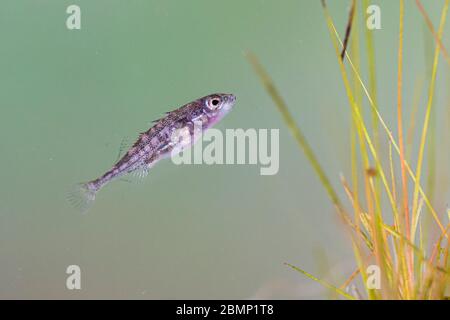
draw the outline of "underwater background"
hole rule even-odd
[[[350,112],[320,2],[309,0],[194,1],[102,0],[91,1],[3,0],[0,7],[0,298],[50,299],[115,298],[138,299],[312,298],[327,297],[327,291],[283,264],[289,262],[339,283],[354,270],[353,255],[343,228],[321,185],[244,56],[246,49],[256,54],[273,78],[336,188],[340,193],[339,173],[350,174]],[[73,184],[98,177],[114,163],[123,137],[135,138],[164,113],[212,92],[228,92],[237,95],[236,107],[216,127],[222,130],[229,128],[280,128],[280,170],[275,176],[260,176],[259,165],[193,165],[177,166],[167,160],[156,165],[142,184],[132,184],[116,181],[103,189],[88,214],[79,214],[66,200],[66,193]],[[395,128],[398,19],[398,3],[388,0],[373,0],[382,10],[382,30],[374,30],[380,111],[391,126]],[[405,14],[404,99],[406,114],[411,107],[417,82],[428,75],[426,45],[434,47],[424,21],[411,0],[407,0]],[[449,78],[438,72],[435,106],[437,118],[447,120],[437,126],[438,197],[437,208],[445,207],[449,198],[449,158],[440,149],[449,148]],[[340,33],[344,34],[349,5],[348,1],[329,1],[329,7]],[[68,30],[66,9],[71,3],[81,7],[81,30]],[[74,264],[81,267],[81,290],[68,290],[66,268]],[[424,0],[424,4],[433,21],[438,21],[442,1]],[[425,83],[418,113],[423,114],[426,89]],[[362,65],[367,63],[362,49]],[[444,35],[450,32],[448,23]]]

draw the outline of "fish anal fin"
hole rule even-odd
[[[124,177],[120,178],[120,181],[122,181],[130,183],[142,183],[143,181],[147,176],[149,172],[149,166],[145,164],[144,164],[125,175]]]

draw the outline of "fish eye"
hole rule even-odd
[[[212,110],[213,110],[217,109],[220,105],[221,99],[217,97],[213,97],[207,101],[207,107]]]

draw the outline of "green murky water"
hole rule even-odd
[[[342,84],[319,1],[99,1],[22,1],[3,0],[0,5],[0,298],[305,298],[326,296],[323,289],[284,266],[284,262],[294,263],[320,276],[324,274],[321,256],[325,253],[338,282],[353,270],[350,248],[325,193],[245,59],[243,52],[251,49],[261,60],[274,79],[337,188],[339,172],[349,173],[349,114]],[[227,128],[280,128],[280,170],[276,176],[260,176],[258,165],[176,166],[169,161],[158,164],[143,184],[114,183],[102,190],[92,210],[86,215],[79,215],[65,200],[66,190],[75,183],[97,177],[113,164],[123,137],[134,137],[164,113],[201,96],[217,91],[234,93],[238,99],[235,108],[217,127],[223,130]],[[381,109],[389,122],[395,114],[395,91],[398,9],[394,1],[372,1],[382,8],[382,29],[375,32]],[[416,76],[425,73],[424,23],[412,1],[407,1],[405,45],[405,104],[411,104]],[[74,264],[80,266],[82,289],[70,291],[66,287],[66,267]],[[81,8],[81,30],[68,30],[66,8],[75,3]],[[331,4],[330,9],[340,30],[344,31],[348,3],[343,1]],[[441,73],[437,99],[439,111],[445,116],[445,75]],[[438,18],[441,3],[424,1],[434,21]],[[442,147],[448,146],[448,131],[441,127]],[[449,179],[444,177],[438,182],[445,185]]]

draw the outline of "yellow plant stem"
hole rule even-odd
[[[335,206],[342,219],[348,223],[363,239],[371,250],[372,246],[370,239],[353,224],[332,185],[316,156],[300,129],[297,125],[286,104],[276,88],[273,82],[258,60],[256,56],[250,52],[246,52],[246,56],[258,76],[277,107],[288,127],[316,173],[325,189],[332,202]]]
[[[347,55],[348,61],[353,70],[357,75],[360,83],[372,109],[373,109],[377,116],[382,126],[397,154],[400,154],[400,150],[392,134],[380,113],[377,108],[361,77],[357,71],[349,55]],[[444,231],[445,229],[429,199],[425,193],[423,189],[419,183],[419,192],[437,225],[444,234],[445,238],[449,238],[448,234]],[[407,160],[405,158],[405,166],[410,177],[415,184],[416,181],[415,176]],[[340,44],[342,44],[342,42],[337,31],[334,27],[334,25],[332,25],[333,30]]]
[[[355,300],[355,297],[352,296],[348,294],[342,290],[334,286],[323,280],[316,277],[300,268],[288,263],[284,264],[288,266],[296,271],[297,271],[303,274],[313,280],[319,283],[329,289],[333,291],[350,300]]]
[[[433,101],[434,94],[437,69],[439,58],[440,46],[436,45],[433,64],[431,79],[425,117],[423,126],[419,148],[416,170],[415,179],[414,191],[413,196],[413,202],[412,213],[414,217],[417,213],[417,211],[419,196],[419,189],[421,177],[423,160],[428,128],[430,117],[431,109]],[[450,0],[446,0],[442,11],[441,16],[440,24],[438,34],[439,39],[441,39],[446,19],[449,4]]]
[[[403,134],[402,98],[402,84],[403,50],[403,35],[404,5],[404,0],[400,0],[399,32],[398,61],[397,97],[398,130],[400,154],[401,173],[402,183],[402,190],[404,231],[408,240],[410,240],[410,223],[408,203],[408,189],[405,165]],[[409,279],[404,279],[409,281],[408,294],[414,291],[412,289],[414,281],[413,274],[414,276],[413,263],[413,254],[409,248],[406,251],[406,255]],[[403,249],[406,246],[401,245]]]
[[[326,5],[323,5],[325,15],[335,51],[336,56],[338,57],[338,61],[344,85],[353,115],[356,122],[360,139],[366,138],[365,139],[373,155],[378,173],[379,173],[385,188],[392,207],[395,212],[397,211],[396,205],[393,201],[392,195],[389,189],[386,178],[377,153],[374,147],[371,139],[369,135],[363,119],[355,102],[352,92],[342,60],[340,58],[339,47],[337,41],[333,35],[334,25],[327,9]],[[377,262],[382,274],[382,280],[384,291],[388,297],[389,293],[388,286],[389,288],[386,275],[386,265],[387,257],[383,249],[385,246],[383,242],[382,227],[381,229],[382,221],[381,212],[374,212],[374,217],[372,227],[372,236],[374,240],[374,251]]]
[[[339,212],[345,212],[344,208],[330,181],[325,173],[316,156],[299,127],[296,124],[294,118],[291,114],[286,104],[267,73],[259,62],[255,55],[247,51],[246,56],[252,66],[262,82],[266,90],[270,95],[274,101],[276,106],[281,114],[289,129],[300,147],[303,151],[319,178],[322,184],[325,188],[333,204],[337,207]]]
[[[450,56],[446,48],[442,42],[441,40],[441,36],[439,36],[436,32],[434,28],[431,20],[425,10],[420,0],[416,0],[416,4],[420,12],[423,16],[427,25],[431,32],[436,42],[448,65],[450,66]],[[446,0],[445,6],[449,6],[448,5],[449,0]]]
[[[374,42],[373,31],[368,28],[363,28],[365,29],[365,33],[367,52],[368,63],[369,81],[369,91],[373,99],[375,105],[378,109],[377,94],[376,71],[375,58]],[[380,151],[379,122],[379,121],[373,109],[371,109],[372,123],[373,138],[375,150],[378,152]],[[376,181],[376,194],[378,198],[381,198],[381,184],[378,178]],[[366,14],[366,10],[369,6],[369,0],[364,0],[362,8],[364,14]]]

